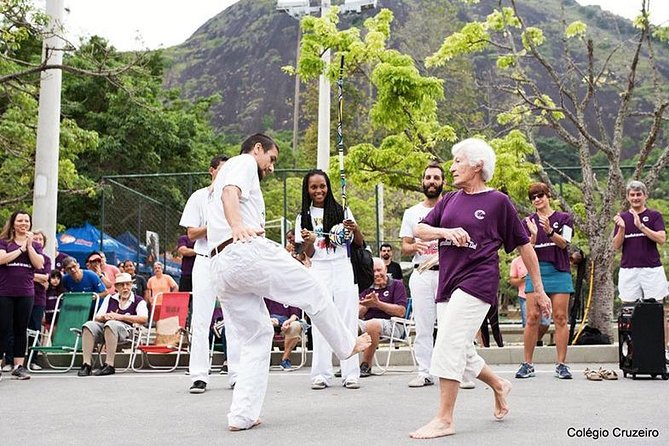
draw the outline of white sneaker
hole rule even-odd
[[[359,381],[356,379],[350,378],[345,381],[343,385],[344,385],[345,388],[350,389],[359,389],[360,387]]]
[[[9,364],[5,364],[2,368],[1,370],[4,372],[11,372],[13,369],[14,368],[13,365]]]
[[[471,381],[464,380],[460,383],[459,388],[462,389],[474,389],[476,386],[475,382]]]
[[[31,369],[37,371],[42,370],[42,367],[38,364],[34,363],[31,365]]]
[[[408,386],[411,388],[415,388],[433,385],[434,381],[431,377],[427,376],[419,375],[409,381]]]

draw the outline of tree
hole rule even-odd
[[[587,238],[591,264],[594,269],[594,304],[590,313],[589,323],[610,336],[614,290],[612,276],[614,253],[611,241],[612,216],[624,205],[624,177],[621,167],[625,138],[632,126],[646,127],[646,137],[641,145],[632,178],[643,180],[651,189],[669,161],[669,149],[661,132],[669,100],[656,55],[658,42],[667,40],[668,29],[650,25],[647,0],[640,1],[640,15],[634,22],[636,34],[609,50],[595,42],[584,23],[577,20],[569,21],[570,13],[563,8],[562,36],[557,43],[561,50],[561,64],[553,63],[545,53],[546,34],[523,18],[515,0],[499,1],[499,6],[482,21],[471,21],[458,32],[447,37],[439,50],[425,62],[430,66],[456,62],[460,58],[484,51],[496,58],[501,90],[507,93],[513,102],[511,107],[497,116],[500,124],[519,129],[531,137],[538,128],[548,128],[563,141],[578,152],[582,178],[577,181],[565,173],[561,175],[581,192],[582,212],[575,212],[577,225]],[[608,162],[608,172],[596,178],[592,158],[602,153]],[[575,203],[567,201],[554,190],[564,209],[571,210]],[[548,167],[536,149],[533,156],[539,164]],[[551,184],[550,178],[543,169],[540,173],[541,180]],[[549,82],[549,88],[540,88],[539,80]],[[659,154],[651,164],[649,157],[655,150]]]

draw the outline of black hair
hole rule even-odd
[[[217,155],[212,158],[210,162],[210,168],[215,169],[223,162],[229,160],[229,157],[225,155]]]
[[[278,146],[273,139],[268,136],[261,133],[257,133],[250,136],[242,143],[241,147],[240,154],[249,153],[253,150],[254,146],[258,143],[260,143],[262,147],[264,152],[268,152],[270,150],[274,147],[279,151],[279,147]]]
[[[54,293],[50,295],[58,295],[62,294],[66,291],[64,285],[62,281],[63,276],[60,270],[55,269],[51,271],[49,275],[49,279],[56,277],[60,280],[59,284],[55,287],[51,285],[50,280],[47,287],[48,290],[52,290],[55,292]]]
[[[320,175],[324,177],[328,189],[324,201],[323,224],[323,230],[325,238],[326,247],[332,247],[329,237],[329,230],[336,224],[341,223],[344,219],[344,209],[335,199],[332,190],[331,184],[328,175],[323,171],[319,169],[312,169],[304,176],[302,186],[301,228],[313,231],[313,227],[310,212],[311,200],[309,196],[308,184],[311,177],[316,175]]]
[[[443,180],[445,173],[443,168],[438,162],[434,161],[431,161],[426,167],[423,171],[422,177],[420,178],[425,178],[425,174],[428,169],[436,169],[440,170],[442,178]]]
[[[388,243],[382,243],[379,248],[379,250],[380,250],[384,248],[388,248],[392,251],[393,250],[392,246]]]

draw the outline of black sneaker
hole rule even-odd
[[[109,364],[105,364],[101,369],[97,369],[93,374],[96,376],[105,376],[115,374],[115,368]]]
[[[192,385],[188,391],[192,394],[200,394],[205,392],[206,390],[207,383],[201,380],[196,380]]]
[[[370,367],[368,363],[364,362],[360,364],[360,377],[368,377],[372,375],[371,367]]]
[[[84,363],[79,370],[77,374],[80,377],[90,376],[91,374],[91,365]]]
[[[338,370],[334,372],[334,376],[338,378],[342,378],[340,377],[342,376],[341,369],[338,369]]]
[[[28,372],[23,365],[20,365],[15,367],[11,374],[14,378],[14,379],[23,380],[27,380],[31,378],[31,376]]]

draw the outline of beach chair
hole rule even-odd
[[[411,354],[413,365],[413,369],[408,370],[396,370],[403,372],[413,372],[417,365],[413,345],[413,336],[415,336],[415,322],[413,318],[412,303],[412,298],[408,298],[405,315],[404,317],[391,317],[391,336],[382,336],[380,339],[380,346],[374,356],[375,366],[382,371],[375,374],[382,374],[386,372],[390,365],[392,355],[395,350],[399,349],[401,345],[407,346]],[[385,366],[382,366],[379,362],[377,353],[381,350],[381,342],[387,346],[386,353]],[[403,334],[398,337],[394,335],[396,327],[403,327]]]
[[[188,341],[188,332],[186,328],[187,324],[190,293],[186,292],[172,292],[168,293],[160,293],[155,300],[161,303],[152,306],[148,328],[142,328],[130,360],[133,371],[138,372],[171,372],[178,367],[182,352]],[[175,363],[168,365],[159,365],[151,362],[151,357],[158,356],[173,356]],[[138,354],[141,358],[141,364],[149,368],[135,365]],[[155,324],[155,336],[152,336],[152,328]]]
[[[95,293],[65,293],[58,297],[56,305],[57,310],[53,315],[49,332],[45,334],[38,331],[28,330],[28,336],[34,336],[34,343],[30,346],[26,367],[31,373],[66,373],[72,369],[76,359],[77,353],[81,352],[81,336],[83,324],[90,320],[91,302],[95,302],[95,309],[99,301],[99,296]],[[63,366],[53,365],[48,357],[53,354],[63,356],[70,356],[69,365]],[[38,371],[32,367],[38,353],[41,353],[48,367]]]

